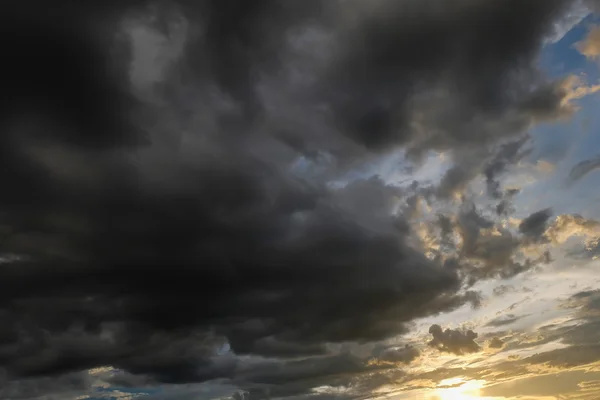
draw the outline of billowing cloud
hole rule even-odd
[[[555,43],[561,40],[572,29],[591,13],[589,5],[583,0],[574,0],[568,12],[567,12],[555,22],[553,32],[548,38],[548,42]]]
[[[415,360],[415,359],[419,357],[420,353],[418,349],[414,347],[409,345],[405,345],[405,347],[390,347],[378,346],[374,349],[373,354],[377,361],[389,363],[400,364],[408,364]]]
[[[438,214],[435,221],[421,222],[415,230],[420,240],[420,244],[425,252],[430,258],[442,260],[446,266],[455,270],[471,284],[481,280],[497,278],[508,279],[542,264],[546,264],[552,261],[549,250],[544,247],[545,239],[539,235],[544,233],[544,223],[536,228],[537,237],[526,227],[532,223],[526,221],[525,230],[517,231],[506,226],[502,219],[478,209],[473,202],[465,200],[453,216]]]
[[[494,337],[489,343],[488,346],[489,348],[498,349],[503,347],[504,346],[504,342],[499,338],[498,337]]]
[[[518,89],[519,81],[525,77],[501,60],[521,58],[520,66],[532,72],[534,64],[528,64],[534,57],[544,31],[548,30],[553,19],[563,9],[564,1],[534,2],[528,8],[519,8],[517,14],[508,11],[511,2],[480,3],[462,0],[457,12],[448,14],[431,2],[410,2],[394,7],[391,2],[383,1],[366,30],[360,31],[360,50],[344,57],[353,67],[334,78],[333,89],[351,84],[353,97],[335,103],[336,114],[350,131],[352,136],[370,147],[379,147],[391,141],[398,142],[416,141],[413,149],[428,147],[444,148],[463,141],[476,143],[507,134],[495,129],[503,125],[510,132],[526,126],[534,120],[562,114],[561,98],[565,93],[558,87],[539,81],[529,90]],[[463,37],[478,37],[471,45],[447,57],[445,50],[461,45]],[[373,93],[379,93],[368,107],[349,99],[363,99]],[[487,21],[503,30],[495,33],[481,25],[480,21]],[[496,85],[515,85],[513,95],[505,98],[506,88]],[[382,86],[373,78],[377,75],[379,82],[386,81],[394,75],[394,85]],[[419,25],[406,22],[414,16],[419,16]],[[492,45],[499,37],[503,37],[501,46]],[[512,30],[503,22],[512,20]],[[506,79],[491,79],[489,73]],[[474,114],[489,116],[483,120]],[[460,93],[452,89],[460,87]]]
[[[519,231],[525,235],[526,237],[530,237],[536,239],[540,239],[544,233],[546,229],[546,225],[548,221],[552,215],[552,210],[548,208],[533,213],[521,221],[519,225]]]
[[[584,237],[592,237],[600,234],[600,224],[597,220],[587,219],[580,215],[572,214],[565,214],[557,217],[550,225],[546,231],[545,235],[556,244],[563,244],[570,238],[575,236]]]
[[[0,109],[0,177],[6,189],[0,197],[0,367],[14,389],[22,379],[43,379],[99,367],[111,367],[153,383],[219,382],[263,396],[295,398],[324,385],[348,386],[349,381],[377,375],[383,383],[393,381],[392,364],[410,363],[419,353],[414,349],[388,348],[378,356],[383,363],[369,364],[369,358],[339,350],[342,344],[363,345],[406,333],[410,321],[480,302],[480,296],[464,289],[478,279],[515,276],[532,265],[515,258],[521,238],[465,202],[459,213],[438,221],[444,243],[437,258],[416,241],[415,217],[404,209],[414,196],[444,201],[484,172],[492,195],[501,193],[496,178],[523,155],[524,132],[536,122],[557,120],[575,112],[573,101],[595,89],[570,78],[551,80],[539,71],[536,62],[540,47],[569,2],[560,0],[454,1],[417,0],[281,2],[275,1],[177,1],[153,4],[141,0],[80,3],[60,0],[51,16],[41,14],[42,6],[11,1],[3,6],[1,37],[4,57]],[[358,166],[400,146],[414,162],[430,151],[447,151],[453,163],[444,186],[396,188],[379,178],[354,178]],[[475,332],[444,331],[432,327],[432,346],[455,355],[478,351]],[[527,223],[521,234],[537,233],[538,224]],[[372,390],[375,383],[352,387]]]
[[[462,331],[458,330],[447,329],[444,331],[439,325],[435,324],[429,328],[429,333],[434,337],[428,344],[432,347],[444,352],[452,353],[458,355],[473,353],[479,351],[480,347],[474,340],[479,335],[471,330]]]
[[[503,195],[500,190],[500,184],[497,180],[497,176],[505,171],[508,165],[514,164],[531,152],[531,148],[523,150],[523,148],[529,139],[528,135],[522,138],[502,145],[492,159],[489,161],[484,170],[484,174],[486,178],[487,194],[493,198],[499,198]],[[502,214],[502,212],[498,212],[498,214]]]
[[[599,244],[600,238],[600,223],[593,219],[587,219],[580,215],[574,215],[567,214],[559,216],[549,225],[543,236],[548,239],[553,245],[567,245],[567,256],[584,260],[592,260],[597,258],[600,248]]]

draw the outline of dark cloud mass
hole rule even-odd
[[[374,350],[373,354],[377,360],[385,363],[402,364],[408,364],[415,360],[421,353],[415,348],[407,345],[403,348],[386,348],[382,346],[377,346]]]
[[[479,351],[480,347],[474,340],[479,335],[471,330],[464,330],[466,331],[448,329],[444,330],[438,325],[434,324],[429,329],[429,333],[434,337],[428,344],[432,347],[444,352],[452,353],[458,355],[473,353]]]
[[[498,337],[494,337],[489,343],[488,346],[489,348],[498,349],[502,348],[504,346],[504,342],[499,338]]]
[[[519,231],[527,237],[533,238],[539,240],[545,232],[547,223],[552,215],[552,209],[544,209],[539,211],[538,211],[531,214],[521,221],[519,225]]]
[[[497,176],[520,157],[520,135],[534,122],[560,118],[571,113],[565,80],[551,81],[534,64],[542,41],[568,0],[509,0],[311,1],[177,0],[155,3],[143,0],[83,2],[59,0],[51,8],[36,0],[2,2],[0,37],[4,57],[0,69],[0,178],[5,186],[0,195],[0,368],[11,383],[109,365],[156,382],[204,382],[221,378],[248,391],[269,389],[272,396],[299,396],[316,386],[380,371],[396,363],[408,363],[418,356],[417,350],[390,348],[378,355],[384,363],[373,367],[367,359],[334,351],[340,343],[372,343],[406,332],[409,321],[480,301],[475,293],[462,291],[464,273],[424,254],[411,240],[410,215],[398,213],[400,200],[410,195],[375,178],[359,180],[341,188],[330,184],[348,175],[356,164],[401,145],[416,159],[430,150],[483,153],[459,179],[469,181],[485,169],[490,193],[498,198]],[[459,221],[465,253],[486,265],[470,278],[508,277],[526,269],[509,258],[517,243],[509,232],[482,240],[481,231],[491,228],[485,220],[467,212]],[[432,346],[456,354],[478,351],[475,334],[432,328]],[[550,215],[527,218],[519,228],[524,235],[536,235]],[[494,143],[512,141],[487,163]]]
[[[502,145],[494,156],[486,166],[484,170],[484,174],[486,178],[486,183],[488,195],[498,199],[502,197],[502,194],[500,190],[500,185],[497,179],[498,175],[504,172],[508,165],[514,164],[532,151],[529,149],[523,150],[523,146],[525,145],[529,138],[527,135],[522,138]],[[502,203],[497,210],[498,215],[503,214],[506,204]],[[510,198],[510,193],[507,194]]]

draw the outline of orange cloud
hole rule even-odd
[[[575,44],[575,48],[582,54],[589,58],[594,59],[600,57],[600,26],[593,26],[590,30],[586,38],[583,40]]]

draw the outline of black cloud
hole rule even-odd
[[[544,233],[546,229],[547,223],[549,219],[552,215],[552,210],[548,208],[533,213],[521,221],[519,225],[519,231],[528,237],[533,238],[537,240],[541,240]]]
[[[446,329],[445,331],[438,325],[435,324],[430,327],[429,332],[434,338],[427,344],[432,347],[444,352],[449,352],[457,355],[461,355],[476,352],[480,350],[480,346],[473,340],[479,335],[471,330],[462,331],[458,330]]]
[[[423,145],[437,147],[453,146],[457,142],[485,142],[500,133],[476,122],[483,116],[488,120],[503,121],[508,129],[514,131],[532,116],[543,118],[557,113],[560,108],[561,90],[542,83],[532,92],[522,90],[519,85],[520,80],[525,78],[520,69],[533,71],[532,61],[538,49],[539,42],[550,27],[550,23],[564,7],[564,1],[532,1],[525,7],[515,1],[485,2],[460,0],[452,4],[442,5],[434,1],[382,2],[381,12],[351,34],[350,38],[355,45],[345,52],[338,62],[348,66],[341,73],[337,72],[330,83],[336,116],[353,138],[371,148],[379,148],[391,142],[406,143],[414,138],[418,144],[414,150]],[[410,124],[418,113],[426,115],[428,120],[417,122],[436,125],[436,133],[428,137],[425,132],[411,129]],[[516,111],[516,119],[507,115]],[[425,103],[427,108],[418,108]]]

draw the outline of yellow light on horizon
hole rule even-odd
[[[440,382],[439,386],[442,386],[435,390],[435,395],[441,400],[480,400],[484,399],[480,395],[480,390],[484,385],[486,381],[476,380],[466,380],[463,378],[458,377],[444,380]]]

